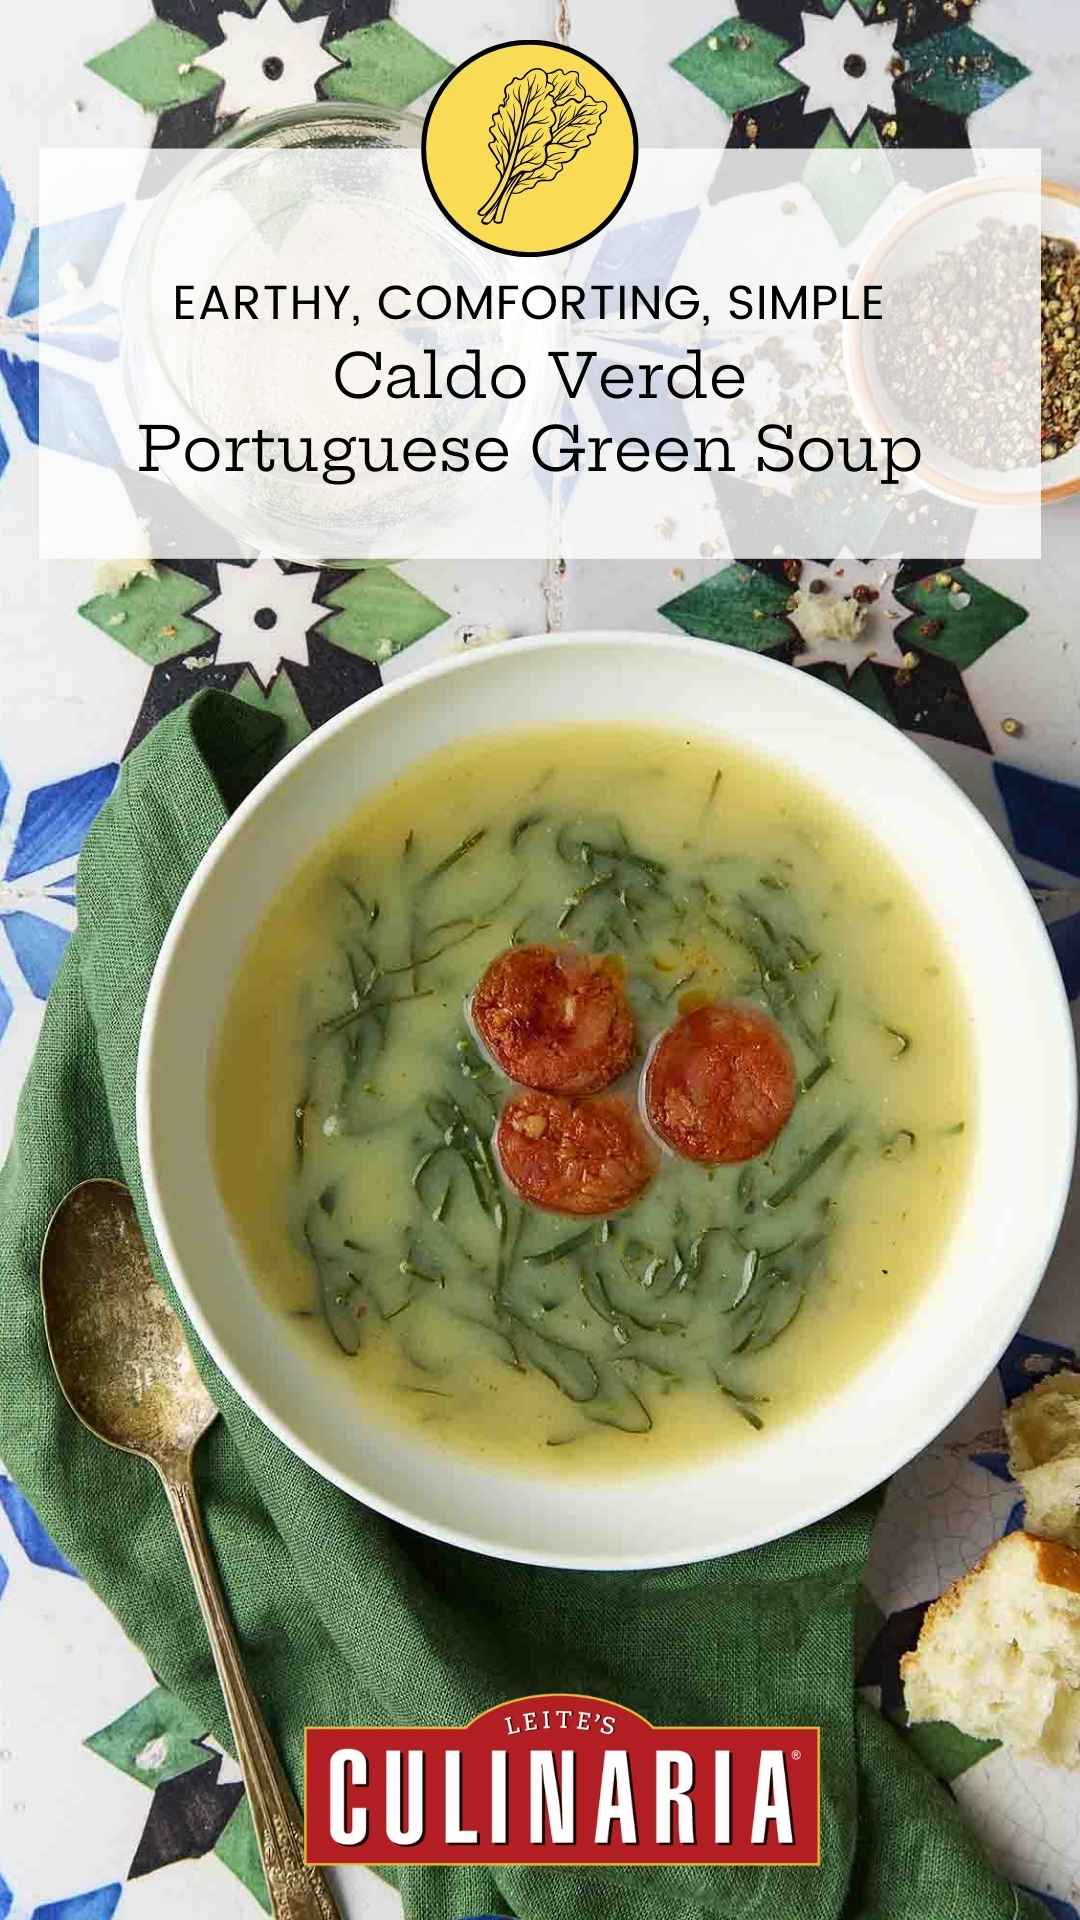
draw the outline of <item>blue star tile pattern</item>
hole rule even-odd
[[[999,1363],[998,1371],[1006,1404],[1010,1404],[1046,1376],[1077,1365],[1078,1357],[1074,1348],[1021,1333],[1013,1339]]]
[[[1080,788],[1044,778],[1002,761],[995,761],[994,776],[1007,816],[1017,852],[1022,856],[1069,874],[1080,876]]]
[[[668,436],[686,437],[691,430],[682,400],[663,389],[648,402],[636,395],[620,402],[612,399],[601,382],[606,365],[629,345],[646,346],[651,353],[675,359],[680,349],[657,327],[643,334],[635,327],[601,323],[600,297],[593,291],[586,302],[584,319],[574,337],[583,349],[594,351],[597,357],[574,397],[564,399],[558,417],[559,426],[578,426],[587,433],[601,423],[610,434],[634,433],[653,449]],[[606,232],[590,269],[592,287],[672,282],[689,241],[701,218],[701,207],[689,207]],[[575,472],[556,480],[539,470],[532,477],[549,497],[557,487],[564,504],[573,499],[578,477]]]
[[[7,1920],[13,1904],[13,1893],[0,1872],[0,1920]]]
[[[8,309],[10,317],[21,317],[36,312],[40,306],[63,296],[67,290],[60,269],[77,274],[84,286],[97,274],[123,209],[116,205],[34,229],[29,237]]]
[[[8,305],[9,318],[18,318],[36,311],[39,301],[40,267],[40,229],[34,229],[29,238],[24,254],[15,286]],[[0,232],[0,241],[5,237]]]
[[[36,998],[45,1000],[59,967],[68,938],[66,930],[27,913],[11,912],[4,915],[4,929],[24,978]]]
[[[1008,1469],[1008,1456],[1004,1450],[996,1449],[983,1449],[970,1454],[971,1463],[979,1466],[1004,1483],[1010,1483],[1012,1478]]]
[[[1080,999],[1080,913],[1068,913],[1057,919],[1048,917],[1053,913],[1053,897],[1044,907],[1044,914],[1047,918],[1047,931],[1059,963],[1069,1000]]]
[[[39,397],[39,376],[36,362],[6,352],[0,352],[0,377],[5,385],[19,421],[28,440],[35,445],[39,444],[40,420]]]
[[[88,828],[116,782],[118,766],[110,763],[30,791],[16,829],[11,819],[12,789],[7,775],[0,766],[0,849],[10,844],[8,859],[0,868],[0,925],[22,981],[35,999],[46,999],[74,924],[74,876],[78,853]],[[0,948],[0,1037],[8,1024],[15,1003],[16,977],[3,978],[4,956]],[[10,825],[13,837],[4,831]]]
[[[28,437],[33,443],[101,466],[116,467],[121,464],[121,454],[96,393],[86,381],[54,367],[49,370],[49,405],[43,414],[40,407],[38,371],[35,365],[26,367],[26,388],[33,391],[35,412],[32,426],[25,418],[23,422]]]
[[[612,285],[668,285],[671,281],[687,243],[702,216],[700,207],[690,207],[676,213],[651,217],[634,224],[610,228],[606,231],[590,270],[591,286]],[[599,317],[599,296],[591,291],[585,310],[591,319]]]
[[[5,876],[9,880],[20,879],[40,871],[50,865],[77,855],[88,828],[115,784],[118,767],[113,763],[33,791],[29,796]]]
[[[1018,859],[1034,891],[1071,1001],[1080,1000],[1080,891],[1071,882],[1080,876],[1080,788],[999,761],[994,763],[994,777]]]
[[[14,202],[2,178],[0,178],[0,263],[2,263],[13,231],[15,216]],[[9,449],[1,431],[0,433],[0,479],[9,461]],[[2,1002],[0,1002],[0,1033],[4,1024]],[[0,1920],[3,1912],[2,1901],[0,1901]]]
[[[55,1545],[22,1492],[8,1476],[0,1474],[0,1504],[7,1516],[13,1532],[30,1561],[36,1566],[78,1577],[77,1571]]]
[[[1080,1910],[1071,1902],[1027,1886],[1021,1886],[1019,1890],[1030,1895],[1043,1904],[1052,1920],[1080,1920]]]
[[[50,367],[50,404],[42,417],[38,344],[44,334],[52,347],[77,359],[112,357],[117,349],[107,334],[76,332],[65,313],[62,333],[49,331],[48,308],[71,297],[66,278],[74,274],[77,285],[88,286],[99,272],[119,218],[119,207],[96,210],[29,233],[7,307],[8,334],[17,345],[0,353],[0,387],[27,442],[112,467],[120,464],[120,455],[94,387],[77,372],[53,361]],[[8,252],[16,227],[15,206],[5,183],[0,178],[0,268]],[[9,461],[11,448],[0,430],[0,478]]]
[[[1018,1500],[1010,1510],[1002,1530],[1003,1536],[1023,1530],[1026,1503],[1022,1500]]]
[[[119,1902],[123,1889],[121,1883],[113,1882],[88,1891],[36,1906],[33,1910],[30,1920],[110,1920]]]

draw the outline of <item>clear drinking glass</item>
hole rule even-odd
[[[420,369],[430,352],[461,354],[472,348],[497,359],[529,351],[518,327],[470,321],[395,326],[378,313],[375,295],[386,281],[461,287],[477,298],[502,269],[492,256],[457,233],[434,208],[415,157],[423,127],[416,117],[374,105],[315,103],[240,123],[209,148],[182,158],[141,229],[126,280],[122,372],[135,422],[166,422],[180,430],[181,444],[251,433],[256,423],[271,435],[311,437],[314,447],[342,435],[406,438],[499,433],[507,403],[489,395],[461,400],[443,395],[351,400],[334,385],[335,356],[357,349],[381,352],[384,365],[410,355]],[[393,559],[466,541],[458,495],[441,473],[359,474],[354,484],[330,484],[319,474],[192,472],[179,456],[162,460],[162,472],[182,498],[220,531],[222,543],[302,561]],[[234,318],[216,327],[180,322],[175,312],[177,281],[351,285],[356,313],[276,325]],[[184,550],[174,525],[168,547]]]

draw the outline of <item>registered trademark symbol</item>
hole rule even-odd
[[[791,1758],[796,1761],[801,1758],[801,1749],[793,1749],[791,1752]]]

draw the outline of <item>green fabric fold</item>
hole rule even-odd
[[[817,1869],[478,1870],[405,1868],[396,1877],[409,1915],[428,1920],[505,1912],[542,1920],[948,1920],[1038,1920],[1046,1915],[991,1872],[951,1801],[893,1730],[854,1698],[853,1612],[877,1502],[871,1498],[782,1542],[702,1566],[622,1575],[566,1574],[499,1563],[440,1545],[383,1520],[323,1481],[269,1433],[222,1376],[188,1327],[197,1363],[223,1415],[199,1450],[196,1473],[211,1539],[253,1681],[296,1784],[300,1784],[304,1724],[458,1724],[508,1697],[555,1689],[612,1697],[661,1724],[817,1724],[823,1731],[822,1865]],[[153,1470],[96,1442],[76,1421],[57,1390],[44,1343],[37,1278],[40,1243],[53,1208],[75,1182],[92,1175],[118,1175],[132,1187],[161,1282],[171,1286],[149,1231],[135,1142],[134,1087],[139,1028],[149,980],[165,930],[191,872],[235,805],[276,756],[280,722],[225,696],[207,692],[162,723],[136,750],[83,848],[78,877],[79,922],[52,994],[0,1184],[0,1451],[48,1528],[162,1678],[226,1745],[230,1737],[209,1651],[172,1524]]]

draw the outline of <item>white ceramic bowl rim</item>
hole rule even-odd
[[[335,1485],[391,1518],[460,1547],[528,1563],[611,1570],[682,1564],[757,1545],[819,1520],[883,1481],[937,1437],[987,1378],[1024,1316],[1053,1249],[1071,1180],[1076,1128],[1076,1067],[1072,1019],[1055,955],[1021,874],[976,808],[918,746],[844,693],[753,652],[673,635],[611,632],[520,640],[427,665],[342,712],[286,757],[241,805],[198,865],[167,932],[149,989],[139,1049],[136,1098],[138,1148],[149,1213],[161,1254],[201,1340],[245,1402],[292,1451]],[[505,719],[453,729],[452,708],[483,701],[485,685],[528,691],[527,725],[585,718],[590,682],[619,704],[614,720],[723,736],[725,718],[742,706],[744,725],[728,732],[778,759],[818,764],[817,784],[843,805],[843,764],[856,771],[851,810],[882,841],[890,814],[904,822],[905,842],[890,849],[979,980],[970,989],[978,1069],[975,1179],[938,1271],[914,1317],[933,1336],[926,1352],[910,1319],[861,1373],[807,1417],[731,1457],[625,1480],[545,1482],[432,1450],[400,1433],[373,1435],[358,1418],[354,1383],[332,1391],[301,1356],[246,1272],[213,1180],[207,1129],[206,1066],[239,951],[288,874],[386,775],[374,775],[348,804],[338,801],[289,858],[282,855],[280,825],[328,784],[306,776],[317,758],[331,770],[343,761],[342,736],[358,733],[350,767],[367,764],[411,707],[451,739],[507,730]],[[232,912],[269,817],[280,829],[264,850],[261,905]],[[212,915],[237,950],[232,963],[210,972],[203,924]],[[915,877],[908,835],[919,845],[927,884]],[[979,1008],[999,1015],[995,1036],[980,1029]],[[433,747],[401,752],[400,768],[420,762]],[[947,1279],[953,1265],[967,1278],[968,1293]],[[947,842],[956,858],[951,876],[941,847]]]

